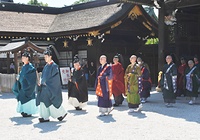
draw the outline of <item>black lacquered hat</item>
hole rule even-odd
[[[115,58],[119,58],[120,56],[121,55],[117,53],[114,57]]]
[[[29,52],[26,50],[25,50],[23,54],[22,55],[22,56],[27,57],[30,59],[30,57],[31,57]]]
[[[77,54],[74,56],[74,60],[73,63],[75,63],[79,62],[79,58]]]
[[[52,46],[51,46],[47,47],[47,48],[44,52],[43,54],[45,55],[52,56]]]

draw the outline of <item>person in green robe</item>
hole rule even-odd
[[[197,96],[198,98],[198,91],[199,85],[198,80],[200,76],[198,68],[195,65],[193,60],[189,60],[188,62],[188,66],[185,71],[185,82],[186,96],[190,98],[189,104],[191,105],[195,103],[196,101]]]
[[[31,117],[33,113],[34,114],[38,113],[38,109],[36,106],[36,102],[35,98],[36,98],[35,94],[36,80],[36,70],[30,62],[30,53],[26,51],[22,54],[22,59],[23,65],[15,83],[12,89],[13,93],[16,95],[16,98],[18,102],[17,109],[17,111],[19,114],[20,112],[23,117]]]
[[[53,48],[49,47],[48,47],[46,51],[44,53],[44,58],[46,62],[46,64],[43,69],[40,82],[38,84],[38,92],[36,100],[36,105],[40,105],[40,110],[39,114],[40,114],[39,122],[47,122],[51,121],[49,119],[50,116],[61,121],[65,118],[67,114],[63,106],[62,105],[63,98],[62,97],[61,84],[60,75],[59,71],[58,66],[52,59],[52,54]]]
[[[138,81],[139,83],[138,79],[141,75],[141,71],[139,66],[136,63],[137,57],[136,55],[132,55],[130,58],[130,60],[131,64],[126,68],[125,75],[125,93],[127,97],[128,106],[129,108],[129,113],[136,111],[139,111],[141,109],[142,105],[140,103],[139,86]]]

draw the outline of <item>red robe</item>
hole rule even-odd
[[[178,69],[177,83],[177,88],[181,90],[183,90],[183,85],[184,85],[183,81],[185,70],[187,67],[187,65],[185,64],[183,64],[179,66]]]
[[[115,96],[119,96],[120,94],[125,93],[124,77],[124,69],[122,65],[120,64],[122,63],[116,63],[118,64],[113,64],[112,66],[113,82],[112,87],[112,91]]]

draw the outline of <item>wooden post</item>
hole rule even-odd
[[[7,52],[7,74],[11,73],[10,72],[10,54],[11,53]]]
[[[164,60],[165,54],[166,43],[165,42],[165,25],[164,21],[165,13],[165,5],[163,1],[161,4],[161,8],[159,10],[159,16],[158,27],[159,25],[158,30],[158,36],[159,40],[158,47],[158,72],[161,71],[165,62]]]
[[[14,60],[15,70],[15,74],[19,73],[18,72],[18,59],[17,52],[14,52]]]

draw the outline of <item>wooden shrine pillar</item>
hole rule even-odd
[[[10,53],[9,52],[5,53],[7,54],[7,62],[6,60],[7,66],[7,74],[11,73],[10,72]]]
[[[14,61],[15,69],[15,73],[18,74],[18,57],[17,52],[14,52]]]
[[[162,70],[163,66],[165,63],[165,54],[166,56],[165,51],[166,45],[165,40],[166,36],[165,38],[165,25],[164,21],[165,15],[165,5],[163,1],[161,4],[161,8],[159,9],[159,13],[158,28],[158,36],[159,40],[158,47],[158,72]]]

